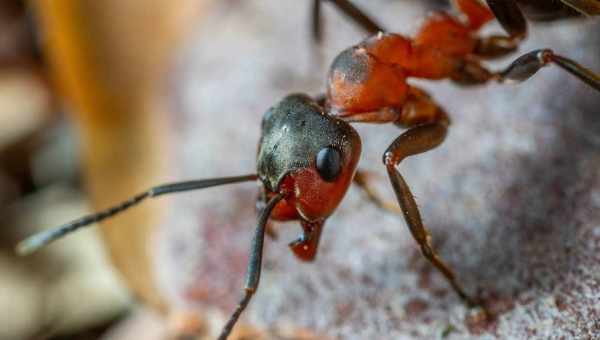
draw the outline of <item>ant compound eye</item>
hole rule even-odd
[[[323,180],[328,182],[332,182],[338,177],[340,173],[342,168],[341,161],[341,155],[339,151],[331,147],[325,147],[319,151],[316,157],[316,167],[319,174]]]

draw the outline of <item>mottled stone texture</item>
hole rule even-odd
[[[415,194],[441,255],[449,262],[470,292],[479,292],[497,318],[488,324],[475,321],[438,273],[420,255],[401,217],[377,210],[356,188],[351,189],[337,212],[327,221],[318,258],[312,265],[298,262],[286,246],[300,230],[294,223],[281,225],[279,239],[267,241],[262,284],[243,319],[261,328],[299,327],[336,339],[433,339],[446,334],[449,339],[537,338],[600,339],[600,208],[600,95],[553,66],[523,84],[460,88],[448,82],[420,82],[451,115],[453,122],[447,141],[437,150],[408,160],[400,166]],[[173,160],[180,170],[173,178],[193,178],[241,174],[255,171],[255,156],[262,113],[289,92],[318,93],[323,90],[327,66],[337,52],[361,39],[361,32],[328,7],[325,46],[320,54],[308,40],[309,1],[284,1],[223,1],[202,25],[177,70],[173,88],[175,107]],[[215,310],[230,313],[240,295],[250,239],[255,221],[254,201],[258,191],[253,183],[181,195],[171,200],[171,215],[156,239],[159,257],[157,270],[159,283],[176,309]],[[600,21],[594,19],[532,26],[531,35],[520,51],[549,46],[600,71]],[[394,199],[381,163],[381,153],[401,131],[392,126],[357,126],[365,142],[360,166],[375,173],[378,190],[389,199]],[[404,33],[412,33],[426,10],[408,1],[363,1],[359,2],[389,27]],[[491,64],[497,67],[508,64],[508,59]],[[485,32],[500,32],[494,23]]]

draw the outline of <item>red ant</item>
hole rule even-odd
[[[532,20],[537,20],[544,21],[567,17],[600,15],[600,2],[597,0],[559,0],[555,1],[537,0],[485,0],[504,29],[514,38],[524,37],[527,29],[524,15],[520,7],[524,9]],[[379,24],[348,0],[313,0],[312,19],[313,37],[315,41],[320,42],[322,38],[321,4],[324,2],[331,2],[343,13],[361,26],[368,34],[376,34],[379,32],[387,32]],[[444,0],[428,0],[431,2],[441,2]],[[455,3],[455,0],[450,1]]]
[[[557,55],[547,49],[530,52],[520,57],[501,72],[490,72],[482,66],[476,58],[502,55],[513,51],[525,35],[526,25],[515,14],[520,12],[513,1],[488,1],[490,10],[476,0],[456,0],[455,4],[466,20],[443,13],[437,13],[427,19],[414,39],[396,34],[380,33],[340,53],[333,63],[328,78],[328,91],[322,103],[304,94],[293,94],[286,97],[264,114],[257,158],[257,173],[243,176],[190,181],[157,186],[118,205],[33,236],[18,245],[19,254],[31,253],[48,243],[84,226],[106,219],[150,197],[234,183],[259,180],[261,187],[259,202],[262,207],[251,246],[243,298],[222,330],[219,339],[226,339],[258,288],[261,272],[263,243],[269,220],[285,221],[298,220],[303,228],[302,236],[288,245],[300,260],[310,261],[315,258],[325,220],[335,211],[353,180],[368,191],[368,186],[357,175],[357,165],[361,151],[361,139],[350,123],[393,123],[408,129],[392,142],[383,155],[383,162],[405,219],[424,256],[443,274],[463,301],[470,306],[478,306],[478,301],[464,292],[451,270],[435,252],[410,189],[396,166],[408,157],[428,151],[440,145],[446,136],[450,121],[447,114],[422,90],[406,83],[409,77],[432,79],[449,78],[459,83],[481,84],[491,81],[525,81],[544,66],[553,63],[573,74],[600,91],[600,77],[569,59]],[[494,18],[492,10],[507,29],[509,36],[476,37],[475,31]],[[381,201],[371,197],[380,206]]]

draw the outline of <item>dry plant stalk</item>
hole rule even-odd
[[[38,0],[32,3],[41,24],[45,40],[45,51],[52,67],[54,77],[81,135],[81,150],[87,185],[94,207],[101,208],[107,206],[164,179],[166,171],[165,151],[167,139],[164,132],[168,110],[163,97],[166,72],[182,35],[198,17],[203,1],[178,1],[176,5],[168,2],[139,0],[121,1]],[[136,295],[156,307],[164,308],[165,303],[156,290],[152,268],[152,256],[149,252],[152,232],[161,215],[160,202],[151,202],[102,224],[102,234],[114,263]]]

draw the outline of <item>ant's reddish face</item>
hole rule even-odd
[[[339,204],[350,184],[355,172],[361,149],[360,139],[356,131],[347,123],[325,114],[322,108],[309,97],[302,95],[292,95],[285,98],[276,106],[267,112],[263,120],[263,135],[261,140],[258,158],[258,174],[269,191],[276,192],[287,189],[291,194],[286,200],[281,202],[281,210],[285,205],[288,218],[293,218],[295,213],[307,221],[321,220],[329,216]]]
[[[293,171],[289,176],[293,179],[296,207],[303,219],[310,221],[320,220],[332,214],[343,198],[353,178],[358,157],[350,156],[343,165],[340,160],[338,175],[331,179],[323,176],[323,171],[318,166],[318,162],[306,168]]]

